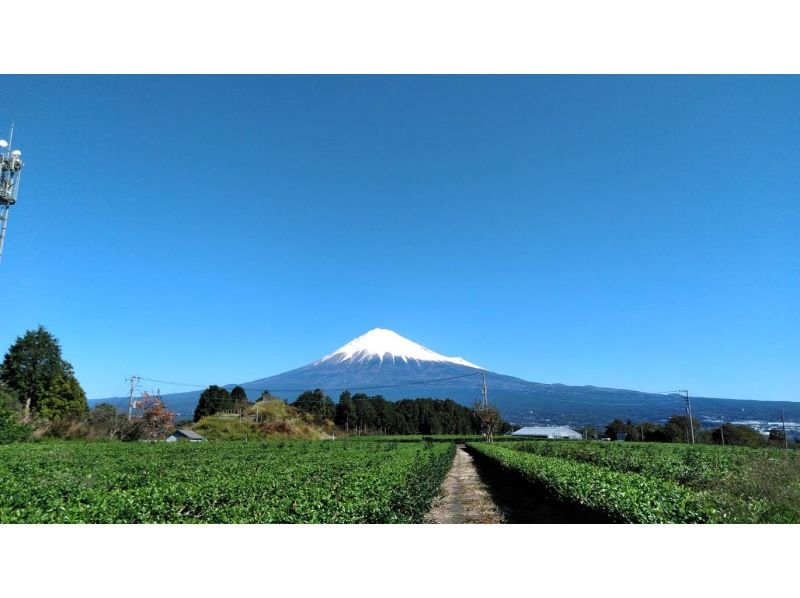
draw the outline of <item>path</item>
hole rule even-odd
[[[452,467],[445,479],[442,486],[442,493],[435,501],[433,507],[425,519],[425,523],[505,523],[506,519],[502,511],[494,501],[486,485],[482,480],[477,470],[472,457],[465,451],[463,446],[458,446]]]

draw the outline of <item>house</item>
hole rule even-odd
[[[177,430],[170,436],[166,440],[166,442],[174,442],[180,440],[187,440],[191,442],[196,442],[205,441],[205,438],[192,430],[188,428],[184,428]]]
[[[513,436],[522,436],[536,438],[559,439],[582,439],[582,435],[578,432],[566,426],[532,426],[530,427],[524,427],[512,433]]]

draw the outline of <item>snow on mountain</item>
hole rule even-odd
[[[401,360],[407,364],[410,361],[448,363],[479,369],[485,369],[458,357],[448,357],[435,352],[404,337],[388,329],[375,328],[349,342],[332,353],[313,363],[312,365],[329,364],[338,364],[346,362],[362,363],[377,358],[382,362],[390,359],[394,362]]]

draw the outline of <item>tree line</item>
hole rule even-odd
[[[646,421],[635,423],[630,420],[625,421],[615,419],[605,427],[605,437],[615,440],[642,442],[686,443],[691,441],[693,427],[695,444],[715,444],[737,446],[759,447],[784,444],[784,435],[781,429],[772,429],[766,437],[752,427],[739,424],[725,423],[713,429],[704,429],[699,420],[692,418],[691,424],[688,416],[675,414],[664,425]],[[585,427],[580,430],[588,434],[592,428]]]
[[[488,428],[494,433],[503,433],[511,430],[511,426],[500,418],[498,411],[489,409],[487,413],[463,406],[449,399],[420,398],[391,401],[380,395],[370,396],[364,393],[341,392],[337,404],[320,388],[305,391],[288,405],[318,424],[332,423],[346,433],[355,435],[372,434],[400,435],[407,434],[433,435],[438,434],[481,434]],[[194,415],[195,423],[204,417],[222,413],[245,413],[250,404],[244,389],[238,385],[231,391],[213,384],[201,393]],[[277,399],[268,392],[264,391],[258,400]]]
[[[297,409],[320,419],[332,419],[336,426],[350,434],[362,434],[377,433],[389,435],[418,434],[426,435],[445,434],[481,434],[484,426],[479,413],[450,399],[419,398],[390,401],[380,395],[370,396],[364,393],[342,392],[336,404],[320,389],[303,392],[292,405]],[[510,424],[499,419],[494,432],[502,433],[511,430]]]

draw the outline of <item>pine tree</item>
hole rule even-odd
[[[22,337],[18,337],[7,353],[0,368],[0,380],[17,395],[22,405],[24,418],[28,419],[31,413],[38,411],[42,416],[52,419],[77,417],[88,412],[88,406],[84,392],[74,375],[72,366],[61,358],[61,349],[57,339],[42,326],[35,330],[29,330]]]

